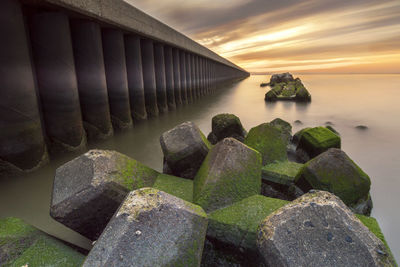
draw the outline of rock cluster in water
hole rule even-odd
[[[279,100],[291,100],[301,102],[311,102],[311,95],[305,87],[299,78],[294,79],[291,73],[283,73],[281,74],[276,74],[272,75],[269,83],[262,83],[260,87],[270,86],[271,90],[268,91],[265,95],[265,101],[271,102]]]
[[[212,119],[212,131],[207,138],[193,122],[186,122],[166,132],[159,138],[164,155],[164,173],[160,173],[126,156],[114,151],[92,150],[60,167],[56,172],[51,205],[51,216],[61,223],[94,241],[94,246],[86,258],[73,250],[67,258],[62,250],[59,254],[61,264],[44,263],[41,265],[64,266],[193,266],[311,266],[375,266],[395,266],[394,260],[375,219],[369,216],[372,206],[370,195],[370,178],[341,149],[341,138],[337,133],[325,127],[305,128],[292,136],[292,127],[288,122],[278,119],[254,127],[247,133],[244,129],[239,118],[231,114],[219,114]],[[15,232],[8,222],[0,221],[0,256],[7,255],[8,264],[21,257],[8,252],[17,244],[27,244],[21,250],[21,256],[29,252],[32,240]],[[12,222],[14,228],[19,229],[18,222]]]

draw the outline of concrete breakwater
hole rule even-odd
[[[108,138],[115,129],[128,128],[136,121],[163,113],[180,105],[191,103],[203,95],[211,93],[217,89],[219,84],[247,77],[248,73],[237,66],[123,1],[31,1],[6,0],[0,2],[0,33],[3,37],[0,46],[0,142],[0,174],[4,173],[34,170],[47,162],[47,152],[72,151],[84,148],[88,139]]]

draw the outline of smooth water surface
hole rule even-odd
[[[342,148],[372,179],[371,193],[374,204],[372,216],[376,217],[398,262],[400,262],[400,147],[400,107],[399,103],[400,89],[400,75],[298,75],[312,94],[313,101],[309,105],[290,102],[264,103],[264,95],[268,88],[259,88],[261,81],[269,81],[269,76],[254,76],[199,100],[192,104],[136,125],[132,130],[116,134],[114,138],[95,144],[91,144],[90,148],[111,149],[128,155],[160,171],[162,170],[162,153],[159,144],[159,136],[165,131],[182,122],[190,120],[196,123],[207,136],[211,128],[211,119],[214,115],[224,112],[233,113],[240,117],[244,127],[248,130],[252,127],[279,117],[292,123],[294,132],[304,127],[322,125],[328,122],[332,123],[334,128],[340,132],[342,139]],[[8,177],[0,181],[0,217],[17,216],[53,235],[88,248],[90,242],[51,219],[48,214],[52,187],[52,180],[57,167],[77,155],[69,154],[52,160],[51,164],[36,172],[24,177]],[[367,125],[369,130],[359,130],[354,127],[358,125]],[[294,120],[301,120],[303,124],[294,124]]]

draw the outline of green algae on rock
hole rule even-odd
[[[157,178],[153,186],[152,187],[165,192],[169,194],[173,195],[189,202],[193,202],[193,180],[178,177],[164,174],[160,174]]]
[[[295,181],[297,186],[298,186],[305,192],[311,189],[315,189],[328,191],[338,196],[345,204],[354,209],[354,207],[360,204],[360,201],[368,201],[371,182],[369,176],[347,156],[347,154],[340,149],[332,148],[307,162],[298,174]],[[364,212],[368,214],[371,209],[364,209]]]
[[[274,211],[289,203],[288,201],[280,200],[259,195],[255,195],[235,203],[228,207],[217,210],[209,214],[209,226],[207,232],[207,236],[212,240],[216,240],[232,246],[239,251],[244,251],[249,250],[256,253],[257,248],[256,246],[257,230],[260,223],[270,214]]]
[[[202,207],[208,213],[217,209],[225,207],[250,196],[255,195],[260,193],[261,185],[261,157],[258,152],[233,138],[225,138],[212,148],[203,162],[194,180],[194,202]]]
[[[54,179],[53,190],[50,214],[54,219],[72,229],[92,240],[96,240],[129,191],[148,186],[152,186],[159,174],[158,172],[133,159],[115,151],[95,150],[91,150],[58,168]]]
[[[264,123],[251,129],[247,135],[244,142],[246,145],[256,150],[261,153],[262,157],[262,164],[265,165],[271,163],[275,161],[285,161],[288,159],[287,154],[287,149],[288,141],[285,135],[281,130],[270,123]]]
[[[172,266],[200,266],[201,259],[208,222],[207,215],[201,207],[193,204],[154,188],[144,188],[130,192],[90,252],[82,267],[103,266]]]
[[[288,73],[283,73],[279,74],[272,75],[269,85],[272,89],[265,94],[265,101],[271,102],[279,100],[291,100],[301,102],[311,102],[311,96],[307,89],[305,88],[303,84],[299,78],[294,79],[292,75]]]
[[[27,265],[32,267],[39,266],[70,267],[81,266],[85,256],[57,239],[52,237],[32,226],[17,218],[8,217],[10,218],[0,219],[0,266],[13,266],[18,267]]]
[[[247,133],[243,127],[239,118],[233,114],[223,113],[225,114],[218,114],[212,118],[212,132],[209,134],[208,139],[211,143],[211,144],[215,144],[223,139],[228,137],[232,137],[242,142],[244,139]]]
[[[304,129],[301,134],[297,148],[297,150],[301,150],[307,153],[307,155],[311,158],[315,157],[320,154],[326,151],[330,148],[341,148],[341,138],[336,134],[332,131],[324,127],[316,127],[308,129]]]
[[[290,186],[290,185],[294,184],[296,176],[297,176],[298,172],[302,169],[303,165],[295,162],[284,161],[282,162],[277,162],[266,165],[262,167],[262,178],[263,182],[270,182],[282,185]]]

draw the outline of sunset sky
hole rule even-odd
[[[400,73],[400,0],[306,0],[302,1],[288,0],[271,1],[263,0],[126,0],[138,8],[158,19],[249,71],[253,73],[266,73],[286,71],[296,72],[355,73]]]

